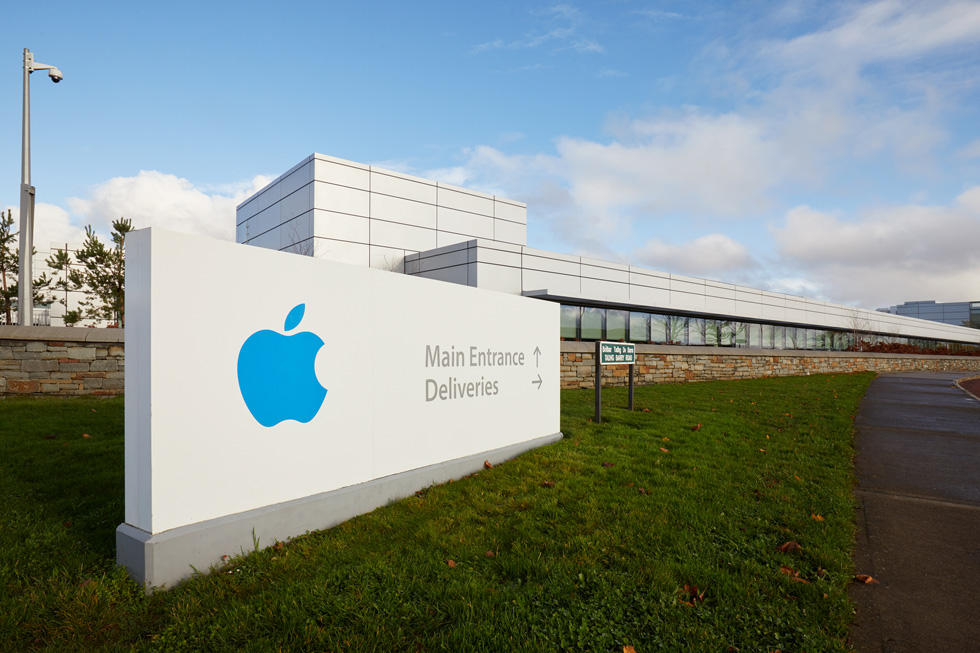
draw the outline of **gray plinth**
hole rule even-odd
[[[563,434],[557,433],[518,444],[373,480],[365,483],[152,534],[126,523],[121,524],[116,531],[117,563],[127,568],[131,577],[149,591],[173,586],[198,572],[204,573],[225,561],[224,557],[250,552],[258,546],[266,546],[310,531],[327,528],[391,502],[411,495],[419,489],[461,477],[482,469],[485,459],[495,464],[508,460],[528,450],[559,441]]]

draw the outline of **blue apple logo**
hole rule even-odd
[[[324,341],[312,332],[302,332],[287,336],[270,330],[262,330],[251,335],[240,348],[237,368],[240,391],[247,407],[254,418],[263,426],[270,427],[289,419],[304,423],[310,422],[319,411],[327,392],[315,376],[314,360]],[[298,304],[287,314],[283,329],[288,332],[296,328],[304,316],[306,304]]]

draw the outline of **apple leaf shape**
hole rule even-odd
[[[289,331],[296,328],[299,324],[304,316],[305,312],[305,303],[301,303],[289,311],[284,324],[284,330]]]

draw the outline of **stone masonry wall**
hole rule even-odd
[[[637,360],[634,381],[636,385],[800,375],[822,373],[925,371],[951,371],[980,372],[980,357],[931,356],[844,352],[744,349],[703,347],[642,345],[636,346]],[[595,388],[594,342],[561,342],[561,384],[563,388]],[[607,365],[602,368],[603,386],[622,386],[628,384],[628,367],[624,365]]]
[[[927,356],[844,352],[831,352],[644,345],[636,345],[638,360],[635,381],[639,385],[824,373],[922,371],[945,371],[980,372],[980,357]],[[124,388],[124,331],[116,329],[0,326],[0,396],[33,396],[120,395]],[[563,388],[594,388],[594,342],[561,342],[561,383]],[[603,366],[603,386],[627,385],[628,368],[621,365]]]
[[[124,388],[124,331],[116,329],[0,326],[0,396],[34,396],[121,395]]]

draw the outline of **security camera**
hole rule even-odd
[[[49,71],[49,76],[54,83],[58,83],[63,80],[63,75],[59,69],[55,68],[51,68]]]

